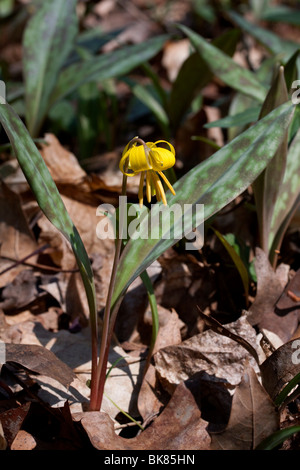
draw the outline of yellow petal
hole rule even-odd
[[[161,171],[165,170],[174,166],[175,162],[175,155],[170,151],[166,149],[155,147],[157,148],[152,148],[149,153],[149,159],[153,170],[157,171]]]
[[[158,173],[162,178],[170,190],[173,195],[176,195],[175,191],[171,184],[167,178],[163,173],[164,172],[158,171]]]
[[[123,173],[129,176],[132,176],[142,171],[148,170],[152,168],[150,164],[143,145],[135,145],[130,148],[123,154],[119,164],[119,167],[122,172]],[[125,164],[128,157],[128,170],[125,169]]]
[[[125,147],[122,153],[122,157],[124,156],[127,151],[128,150],[134,146],[138,145],[136,144],[138,143],[134,140],[138,138],[137,136],[131,140]]]
[[[173,145],[168,142],[163,140],[158,140],[160,141],[156,141],[154,145],[155,147],[162,148],[169,150],[175,157],[175,150],[173,146]]]

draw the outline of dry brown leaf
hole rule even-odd
[[[221,335],[211,330],[207,330],[202,333],[194,336],[184,341],[180,345],[167,347],[159,350],[154,356],[155,366],[161,380],[164,385],[171,394],[176,385],[182,381],[186,380],[199,371],[204,371],[209,375],[224,379],[228,382],[228,386],[233,388],[240,382],[244,369],[245,364],[248,360],[257,370],[257,365],[251,354],[241,345],[229,338]],[[242,337],[256,349],[256,334],[254,329],[249,325],[246,315],[243,315],[236,321],[225,326],[235,334]]]
[[[101,188],[96,176],[89,176],[80,165],[75,155],[62,146],[57,138],[52,134],[46,134],[44,138],[46,143],[41,145],[41,149],[40,152],[61,195],[64,195],[72,199],[81,201],[87,204],[97,205],[97,203],[100,199],[94,191],[99,185]]]
[[[6,439],[4,435],[3,428],[0,420],[0,450],[5,450],[7,447],[7,443]]]
[[[165,68],[167,72],[168,77],[171,82],[175,80],[181,67],[185,60],[189,57],[190,53],[190,41],[187,39],[176,41],[169,41],[164,47],[162,60],[162,64]]]
[[[38,293],[37,279],[32,271],[23,267],[23,270],[19,272],[15,278],[8,284],[3,288],[0,299],[0,307],[3,311],[8,312],[20,309],[24,309],[34,301],[36,300],[39,294]]]
[[[225,430],[221,433],[212,434],[212,450],[254,450],[260,442],[279,428],[279,415],[274,406],[268,394],[260,384],[257,378],[256,374],[252,368],[248,368],[245,373],[241,382],[237,388],[233,397],[232,408],[229,421]]]
[[[37,395],[50,405],[57,407],[62,406],[67,399],[73,411],[80,411],[87,405],[90,395],[90,389],[86,383],[91,377],[91,341],[89,328],[85,328],[75,334],[67,330],[60,330],[56,332],[46,330],[43,325],[38,319],[40,315],[35,319],[13,324],[2,333],[1,338],[7,343],[13,341],[17,342],[16,347],[31,345],[45,348],[68,368],[74,372],[74,379],[68,387],[64,386],[58,381],[59,375],[51,377],[46,375],[46,369],[40,371],[39,375],[33,378],[41,387]],[[138,416],[137,405],[137,399],[141,378],[141,363],[136,357],[132,357],[119,346],[112,343],[108,361],[108,368],[121,358],[125,358],[113,368],[106,382],[105,391],[106,395],[103,400],[102,409],[113,418],[120,412],[110,400],[117,404],[123,410],[130,413],[134,416]]]
[[[121,192],[123,176],[119,169],[119,163],[123,148],[119,148],[121,149],[104,153],[84,160],[83,164],[85,169],[90,175],[90,184],[93,191],[97,190],[100,192],[102,201],[116,205],[118,202],[117,194]],[[128,196],[133,194],[137,195],[139,184],[139,176],[133,176],[127,180],[127,192]]]
[[[95,207],[99,204],[105,202],[113,204],[118,204],[117,195],[121,192],[122,184],[122,174],[119,169],[119,161],[123,150],[110,152],[84,160],[84,169],[79,163],[75,155],[63,147],[58,140],[53,134],[46,134],[45,139],[46,143],[41,146],[41,154],[61,194],[73,200],[77,200]],[[132,193],[137,194],[139,182],[138,176],[128,179],[127,188],[127,193]],[[88,175],[86,171],[90,171]]]
[[[138,436],[131,439],[126,439],[116,435],[114,429],[114,424],[107,414],[95,412],[90,412],[78,415],[76,419],[81,419],[81,422],[88,435],[93,446],[99,450],[209,450],[210,438],[206,428],[207,422],[202,420],[200,411],[194,396],[194,390],[190,390],[187,384],[182,383],[176,389],[170,401],[164,410],[156,420]]]
[[[100,217],[96,215],[96,207],[63,196],[62,198],[69,214],[79,232],[89,257],[97,262],[93,266],[96,287],[97,303],[99,310],[105,306],[109,281],[112,267],[114,250],[114,240],[107,239],[101,240],[97,237],[96,228],[99,221]],[[67,241],[62,236],[52,225],[44,215],[38,220],[38,225],[41,230],[39,238],[41,243],[48,243],[51,247],[49,254],[55,264],[63,270],[75,270],[77,266],[73,252]],[[71,281],[72,273],[64,273],[61,277],[62,284],[70,287],[71,283],[79,296],[85,315],[88,316],[88,309],[87,302],[81,279],[79,275],[75,275]],[[73,298],[69,297],[69,306]],[[65,292],[68,293],[66,288]]]
[[[35,373],[49,376],[55,379],[66,387],[68,387],[75,377],[75,375],[71,369],[63,362],[58,359],[53,352],[41,346],[36,345],[16,344],[8,343],[5,348],[5,359],[7,363],[12,362],[26,368]]]
[[[24,430],[20,430],[17,434],[10,447],[10,450],[33,450],[37,445],[37,443],[35,439],[31,434]]]
[[[159,386],[159,382],[154,365],[150,363],[142,383],[138,398],[138,408],[144,422],[149,420],[153,416],[157,415],[164,403],[162,395],[158,394]],[[181,327],[181,323],[175,311],[170,312],[169,310],[165,309],[158,305],[158,313],[160,321],[160,326],[154,349],[153,354],[161,348],[171,345],[175,345],[181,343],[181,335],[180,331]]]
[[[37,248],[37,244],[30,229],[22,208],[21,202],[19,196],[15,193],[4,183],[0,181],[0,234],[1,244],[0,272],[14,264],[13,261],[2,258],[5,257],[10,258],[17,261],[34,252]],[[18,265],[0,276],[0,288],[13,280],[18,273],[24,269],[23,265]],[[31,261],[35,260],[34,256]]]
[[[155,284],[155,294],[158,303],[166,308],[174,308],[178,314],[180,318],[186,325],[189,336],[201,331],[198,327],[199,319],[198,311],[195,307],[197,304],[203,312],[215,300],[216,290],[216,281],[210,268],[205,266],[201,263],[192,255],[180,255],[171,248],[159,258],[160,263],[163,269],[161,279]]]
[[[0,414],[0,420],[2,424],[5,437],[9,448],[17,435],[25,419],[28,414],[30,407],[30,402],[28,402],[19,406],[13,407],[5,411]]]
[[[134,343],[140,346],[148,345],[150,342],[152,328],[150,319],[149,323],[145,317],[148,311],[147,308],[149,304],[148,299],[147,291],[140,277],[137,277],[130,285],[119,309],[114,331],[120,343],[127,342]],[[148,275],[150,278],[153,285],[162,271],[161,264],[155,260],[147,269]]]
[[[282,314],[286,313],[292,310],[298,310],[298,316],[300,320],[300,269],[294,275],[287,285],[283,293],[279,299],[276,304],[276,311]]]
[[[300,372],[300,339],[295,339],[284,344],[271,354],[261,365],[262,382],[269,395],[274,399],[285,385]]]
[[[80,166],[76,157],[70,152],[65,149],[54,135],[49,133],[44,136],[45,143],[41,147],[41,154],[55,182],[59,185],[79,185],[83,183],[87,180],[87,176],[85,172]]]
[[[114,248],[114,240],[107,239],[102,240],[97,237],[96,228],[100,218],[96,213],[96,207],[62,196],[63,201],[69,214],[81,237],[87,252],[91,257],[93,253],[99,253],[105,256],[107,253],[112,255]],[[69,245],[60,234],[44,216],[38,220],[38,225],[41,230],[39,238],[40,242],[50,244],[52,248],[50,255],[54,258],[54,262],[64,270],[73,269],[75,265],[75,259],[72,251]],[[56,249],[56,254],[52,252]]]
[[[275,306],[285,287],[288,281],[289,266],[284,264],[279,265],[276,271],[273,270],[264,251],[257,247],[256,252],[255,268],[257,276],[257,295],[252,305],[249,310],[249,321],[253,326],[256,325],[261,330],[265,329],[274,333],[284,342],[288,341],[292,336],[296,330],[298,325],[298,316],[297,312],[293,311],[284,316],[280,316],[275,313]]]

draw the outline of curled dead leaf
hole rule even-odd
[[[273,352],[261,365],[262,382],[272,399],[275,399],[278,394],[286,384],[296,376],[300,371],[300,339],[294,339],[284,344]]]
[[[162,395],[157,393],[159,386],[159,382],[154,365],[150,363],[147,371],[143,379],[138,398],[138,408],[144,422],[150,418],[158,414],[159,411],[164,403]],[[180,344],[181,340],[181,335],[180,331],[181,327],[181,323],[176,312],[167,310],[160,306],[158,306],[158,313],[160,321],[160,326],[154,349],[154,353],[160,349],[169,345],[173,345]]]
[[[30,407],[30,402],[29,402],[22,405],[14,407],[4,411],[0,415],[0,421],[2,424],[4,436],[8,446],[10,447],[20,430],[23,423],[25,419],[28,414]]]
[[[10,266],[14,265],[14,261],[17,261],[30,254],[36,250],[37,245],[29,226],[22,207],[19,195],[14,192],[2,181],[0,184],[0,228],[1,250],[0,269],[1,273],[0,280],[0,287],[4,286],[13,280],[18,273],[23,269],[23,265],[18,265],[9,270],[4,273]],[[31,261],[35,260],[34,256]]]
[[[231,412],[228,424],[225,430],[220,433],[212,434],[212,450],[253,450],[259,445],[261,441],[274,432],[279,429],[279,415],[274,406],[269,396],[259,382],[256,374],[252,368],[247,368],[244,374],[241,382],[234,393]]]
[[[12,362],[18,364],[27,369],[35,373],[49,376],[61,383],[66,387],[68,387],[75,377],[74,372],[63,362],[59,360],[53,352],[41,346],[36,345],[16,344],[6,344],[5,351],[6,355],[5,359],[6,363]]]
[[[201,417],[201,413],[194,395],[194,390],[189,388],[188,384],[181,383],[176,389],[169,403],[156,420],[138,436],[131,439],[126,439],[115,434],[113,421],[105,413],[89,412],[82,414],[78,414],[75,419],[81,420],[82,425],[86,431],[93,446],[98,450],[209,450],[210,438],[206,429],[207,423]]]
[[[256,253],[255,268],[257,276],[257,294],[255,299],[249,310],[249,321],[253,326],[255,325],[261,330],[265,329],[274,333],[284,342],[289,341],[297,328],[298,324],[298,314],[295,310],[281,317],[275,313],[275,307],[276,303],[282,294],[288,281],[289,266],[284,264],[279,265],[275,272],[271,266],[266,255],[263,250],[257,248]]]
[[[202,333],[194,336],[182,342],[181,344],[160,349],[154,356],[155,366],[161,381],[169,392],[172,393],[176,385],[182,381],[186,380],[199,371],[204,371],[208,374],[226,380],[229,387],[234,388],[240,381],[244,371],[245,362],[250,361],[254,368],[258,369],[256,362],[251,354],[240,344],[230,338],[221,335],[211,330],[207,330]],[[246,315],[242,315],[238,320],[227,325],[226,326],[228,330],[241,337],[256,348],[256,334],[254,329],[249,325]]]
[[[0,450],[5,450],[7,447],[7,443],[6,439],[4,435],[3,428],[0,420]]]
[[[20,430],[17,434],[15,438],[10,447],[11,450],[33,450],[37,445],[37,443],[35,439],[31,434],[26,431],[22,430]]]

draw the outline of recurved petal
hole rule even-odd
[[[145,153],[144,146],[138,145],[139,146],[134,146],[129,149],[126,153],[122,155],[119,166],[120,170],[125,174],[129,176],[132,176],[142,171],[146,171],[152,168]],[[127,171],[125,167],[127,162],[128,166]]]
[[[153,170],[157,171],[161,171],[165,170],[174,166],[175,162],[175,154],[169,150],[162,148],[157,147],[151,149],[149,155],[150,164],[152,165]]]
[[[138,143],[134,140],[138,138],[139,137],[136,137],[132,139],[125,147],[122,153],[122,158],[125,155],[128,150],[134,146],[138,145],[136,144]]]
[[[175,150],[172,144],[164,140],[159,140],[154,143],[154,147],[156,147],[166,149],[173,153],[174,157],[175,155]]]

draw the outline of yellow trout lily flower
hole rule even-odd
[[[140,181],[138,195],[140,207],[143,205],[143,190],[145,175],[146,173],[146,196],[149,203],[151,202],[151,197],[156,195],[158,201],[162,200],[164,205],[167,205],[165,193],[161,179],[165,182],[170,191],[175,195],[175,191],[165,175],[163,171],[174,166],[175,162],[175,149],[171,144],[163,140],[158,141],[154,143],[150,142],[145,143],[143,140],[136,137],[127,144],[122,154],[119,167],[123,174],[129,176],[133,176],[140,173]]]

